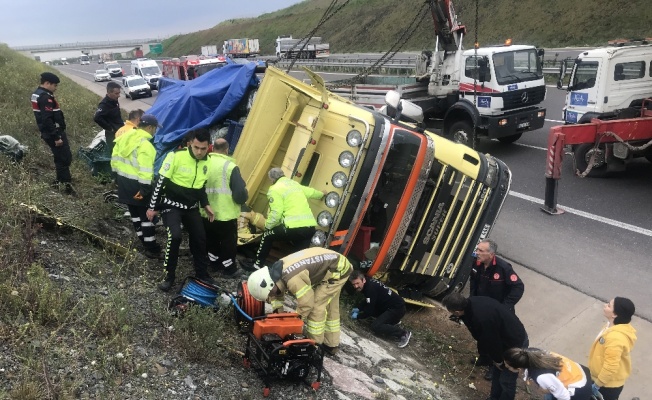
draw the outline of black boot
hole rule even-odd
[[[172,287],[174,285],[175,277],[168,274],[163,282],[161,282],[158,286],[159,289],[164,292],[168,292]]]

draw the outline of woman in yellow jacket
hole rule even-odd
[[[604,305],[603,312],[608,321],[607,325],[599,333],[591,348],[589,358],[589,367],[595,390],[600,392],[605,400],[617,400],[624,387],[624,383],[631,373],[631,358],[630,353],[636,341],[636,331],[630,323],[632,317],[635,312],[635,306],[631,300],[621,297],[616,297]]]

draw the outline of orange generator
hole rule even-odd
[[[237,296],[236,319],[242,332],[247,334],[247,341],[243,358],[243,363],[245,367],[253,368],[264,381],[263,396],[267,397],[270,393],[270,383],[276,379],[284,379],[302,381],[315,390],[319,389],[323,363],[324,352],[312,339],[308,339],[303,333],[304,324],[299,314],[295,313],[288,313],[264,314],[264,303],[255,299],[249,294],[246,282],[242,282],[239,286]],[[311,383],[307,382],[314,376],[315,380]]]

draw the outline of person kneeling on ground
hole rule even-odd
[[[508,370],[517,373],[522,370],[526,381],[530,380],[536,383],[546,394],[545,400],[590,400],[592,395],[592,382],[589,369],[561,355],[536,349],[511,348],[503,353],[504,365]]]
[[[398,347],[403,348],[407,346],[412,334],[410,331],[401,328],[397,325],[405,314],[406,310],[404,299],[382,283],[374,279],[366,279],[364,274],[360,271],[355,270],[348,279],[356,291],[364,293],[365,298],[357,307],[353,309],[351,315],[352,319],[363,319],[375,316],[375,320],[371,324],[372,331],[377,335],[383,335],[394,337],[398,342]]]

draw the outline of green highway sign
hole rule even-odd
[[[163,51],[163,47],[161,43],[157,43],[155,44],[149,44],[150,49],[150,53],[155,54],[161,54]]]

